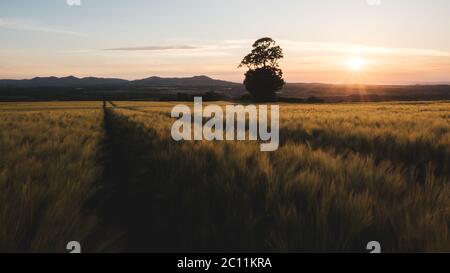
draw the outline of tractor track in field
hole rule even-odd
[[[102,238],[106,236],[113,239],[110,246],[104,247],[106,251],[133,252],[165,251],[172,240],[165,225],[170,221],[164,206],[155,198],[154,189],[155,181],[151,173],[156,171],[147,158],[149,151],[148,146],[143,138],[146,133],[135,130],[139,130],[133,123],[113,110],[123,108],[110,101],[105,101],[103,106],[105,139],[103,146],[103,159],[104,169],[102,177],[99,183],[100,190],[92,199],[92,205],[97,209],[101,224],[93,238],[94,242],[107,241],[96,237]]]

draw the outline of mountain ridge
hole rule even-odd
[[[80,78],[71,75],[66,77],[57,77],[53,76],[45,77],[35,77],[31,79],[16,80],[4,79],[5,80],[0,79],[0,86],[3,87],[74,87],[97,86],[103,85],[104,86],[120,85],[127,86],[146,86],[151,87],[162,86],[231,86],[240,85],[237,83],[214,79],[204,75],[188,77],[164,77],[152,76],[147,78],[135,80],[126,80],[118,78],[86,77]]]

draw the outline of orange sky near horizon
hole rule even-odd
[[[251,48],[252,39],[240,41],[225,41],[220,44],[203,46],[193,46],[189,49],[141,50],[132,51],[126,50],[95,50],[59,52],[55,52],[52,59],[46,59],[39,54],[21,56],[19,52],[9,52],[9,56],[16,56],[11,59],[15,63],[19,62],[25,63],[31,61],[33,65],[23,64],[12,70],[13,64],[0,67],[0,75],[4,78],[22,79],[38,76],[65,76],[72,75],[80,77],[94,76],[103,77],[115,77],[129,79],[138,79],[156,75],[164,77],[180,77],[198,75],[206,75],[216,78],[238,82],[242,82],[245,69],[238,69],[237,65],[241,59]],[[450,81],[450,52],[423,49],[391,48],[376,47],[357,44],[302,42],[283,40],[277,40],[284,50],[285,57],[280,63],[287,82],[363,83],[372,84],[407,84]],[[356,59],[363,63],[362,67],[356,70],[349,64]]]

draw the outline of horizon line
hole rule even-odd
[[[72,74],[65,76],[37,76],[29,78],[0,78],[0,81],[24,81],[36,79],[41,78],[55,78],[59,79],[68,78],[85,79],[89,78],[106,79],[112,79],[121,80],[129,82],[137,81],[151,78],[172,79],[185,79],[199,77],[206,77],[212,80],[223,81],[231,83],[243,85],[243,83],[231,80],[225,80],[216,78],[206,75],[176,76],[166,76],[166,77],[154,75],[142,78],[126,79],[118,77],[92,76],[76,76]],[[378,86],[421,86],[446,85],[450,85],[450,79],[447,81],[426,82],[406,83],[366,83],[350,82],[346,83],[342,82],[313,82],[291,81],[285,83],[287,84],[315,84],[338,85],[355,85]]]

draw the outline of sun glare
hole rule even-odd
[[[366,65],[366,61],[364,59],[360,58],[351,58],[347,60],[347,66],[348,66],[350,70],[355,71],[359,71],[363,70]]]

